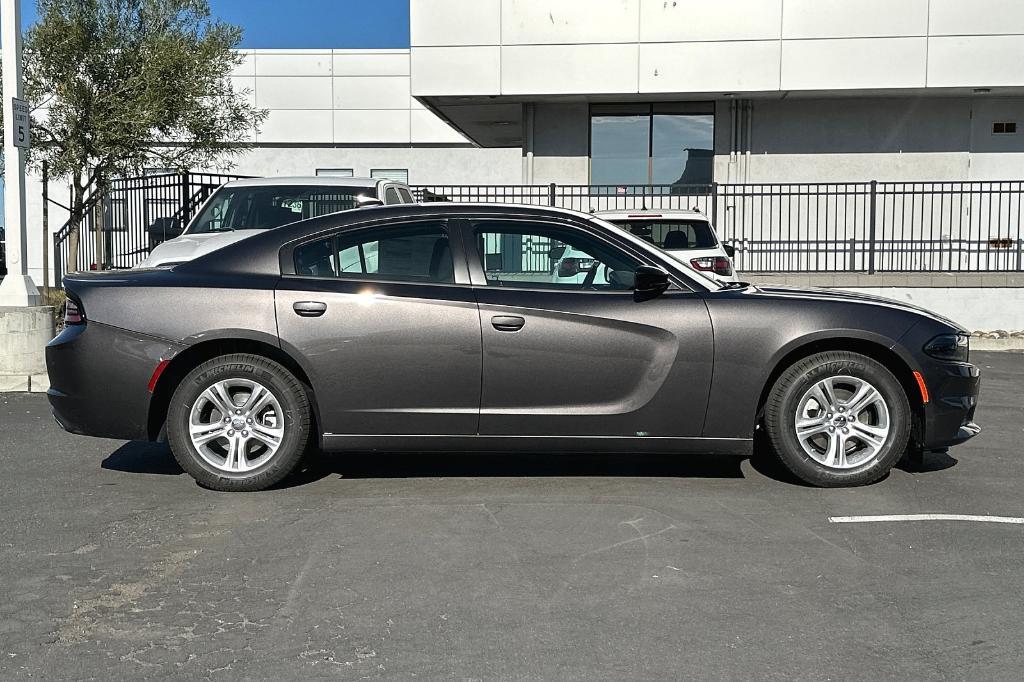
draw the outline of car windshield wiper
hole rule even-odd
[[[751,285],[746,282],[722,282],[723,290],[726,289],[730,290],[737,289],[742,289],[746,288]]]
[[[223,227],[211,228],[206,231],[210,232],[228,232],[235,231],[235,228],[230,227],[222,226]]]

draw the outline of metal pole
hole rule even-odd
[[[49,232],[48,221],[49,194],[48,189],[49,180],[48,169],[48,163],[45,161],[42,162],[42,246],[43,268],[43,289],[44,297],[48,302],[49,298],[49,283],[50,279],[49,262],[49,254],[51,246],[51,240]]]
[[[3,103],[2,108],[5,125],[3,147],[6,166],[4,181],[4,204],[7,274],[0,284],[0,306],[16,306],[21,307],[39,305],[41,301],[39,293],[27,271],[27,235],[25,215],[25,150],[15,144],[17,128],[14,124],[15,116],[13,98],[22,98],[21,32],[20,28],[21,16],[19,0],[0,0],[0,43],[4,46],[2,50]]]
[[[877,181],[872,180],[870,187],[869,224],[869,245],[868,262],[869,260],[868,274],[875,274],[876,230],[876,207]]]

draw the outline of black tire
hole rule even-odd
[[[803,358],[788,368],[778,377],[769,394],[764,408],[764,424],[772,449],[785,468],[802,481],[818,487],[839,487],[865,485],[879,480],[899,461],[907,447],[912,425],[912,413],[905,390],[893,374],[882,364],[866,356],[846,351],[827,351]],[[882,396],[888,409],[889,432],[884,443],[871,459],[847,469],[829,468],[806,453],[796,433],[795,422],[802,397],[823,378],[849,376],[869,382]]]
[[[220,491],[255,491],[262,490],[282,480],[296,469],[309,446],[312,436],[311,407],[305,386],[280,364],[267,358],[251,354],[231,354],[213,358],[193,369],[182,381],[174,392],[168,411],[167,431],[171,450],[180,466],[203,487]],[[198,452],[189,434],[190,415],[193,405],[202,393],[217,382],[232,379],[243,379],[257,382],[269,390],[280,404],[283,414],[284,432],[277,450],[267,461],[253,470],[242,473],[227,472],[212,465]]]

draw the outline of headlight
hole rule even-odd
[[[924,352],[930,356],[941,360],[967,362],[969,356],[969,336],[965,334],[943,334],[931,339],[923,348]]]

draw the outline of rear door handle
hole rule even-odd
[[[327,308],[327,303],[316,301],[298,301],[293,304],[293,309],[296,314],[303,317],[319,317],[325,313]]]
[[[525,318],[518,316],[494,316],[491,320],[493,326],[496,330],[506,332],[512,332],[521,330],[525,324]]]

